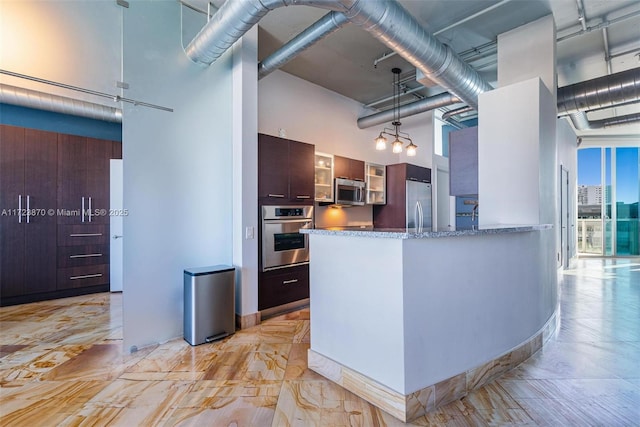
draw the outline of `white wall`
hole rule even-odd
[[[419,146],[418,155],[412,158],[391,153],[390,145],[386,151],[375,151],[374,139],[385,126],[390,127],[389,123],[360,130],[357,126],[356,119],[365,113],[360,103],[279,70],[260,80],[258,87],[258,129],[260,133],[278,136],[280,127],[285,130],[287,138],[316,145],[317,151],[383,164],[407,162],[427,167],[431,167],[431,156],[433,141],[433,126],[430,112],[402,119],[401,131],[409,133],[415,144]]]
[[[228,52],[213,65],[205,68],[191,63],[184,53],[181,42],[181,25],[202,25],[201,21],[181,23],[181,6],[178,2],[156,1],[136,1],[124,12],[124,77],[131,86],[125,95],[173,108],[173,113],[137,106],[125,106],[123,123],[124,205],[130,212],[124,222],[124,348],[139,347],[181,336],[183,332],[183,272],[184,268],[232,263],[232,137],[232,53]]]
[[[233,46],[233,262],[236,267],[236,314],[245,315],[257,312],[258,302],[257,294],[258,284],[258,241],[257,170],[258,166],[257,153],[257,124],[258,120],[257,95],[257,27],[254,27]]]
[[[1,69],[111,94],[120,94],[115,83],[121,79],[122,8],[114,1],[75,1],[60,0],[56,1],[0,1],[0,61]],[[14,77],[2,75],[2,83],[120,108],[120,104],[108,99]]]

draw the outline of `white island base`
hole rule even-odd
[[[543,343],[556,329],[557,283],[553,229],[549,225],[492,227],[476,230],[417,233],[383,230],[366,231],[302,230],[310,235],[310,261],[311,341],[307,364],[310,368],[406,423],[440,406],[460,398],[522,362],[541,347]]]

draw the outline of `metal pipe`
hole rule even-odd
[[[461,102],[458,98],[448,93],[443,93],[422,100],[400,106],[399,111],[400,117],[406,117]],[[390,121],[394,119],[394,109],[390,109],[385,111],[362,117],[357,120],[358,127],[362,129],[381,124]]]
[[[587,31],[586,20],[586,16],[584,12],[584,6],[582,0],[576,0],[578,12],[578,19],[581,24],[583,31]]]
[[[568,115],[575,129],[583,131],[586,130],[593,130],[606,128],[635,123],[640,121],[640,113],[635,113],[622,116],[614,117],[598,120],[589,120],[585,112],[579,112]]]
[[[608,75],[612,74],[612,70],[610,53],[608,35],[608,30],[606,27],[602,29],[604,47],[605,55],[605,59],[607,67]]]
[[[625,71],[589,80],[564,87],[558,88],[557,93],[558,114],[569,114],[581,111],[588,111],[599,108],[606,107],[612,107],[616,105],[636,100],[640,100],[640,68],[636,68]]]
[[[598,29],[605,28],[628,19],[633,18],[640,15],[640,10],[639,10],[614,19],[609,21],[606,20],[592,27],[587,27],[586,30],[580,29],[579,31],[557,38],[557,42],[561,42],[590,32]]]
[[[477,99],[479,94],[492,89],[491,85],[482,78],[480,74],[459,58],[451,48],[444,45],[422,27],[420,23],[395,0],[375,1],[345,0],[245,0],[237,2],[227,0],[189,44],[185,50],[189,58],[195,62],[206,64],[210,64],[222,55],[226,50],[273,8],[291,5],[304,5],[324,8],[344,13],[349,21],[361,27],[423,72],[425,76],[471,106],[477,109]]]
[[[280,68],[304,51],[324,38],[341,28],[348,22],[347,18],[343,14],[331,11],[278,49],[258,64],[258,79],[261,79],[270,73]]]
[[[386,97],[372,102],[363,106],[365,108],[370,108],[376,105],[392,100],[396,97],[392,95],[387,97]],[[414,93],[418,91],[426,89],[422,86],[419,87],[413,88],[404,92],[400,93],[400,96],[407,95]]]
[[[465,106],[460,108],[448,111],[444,113],[443,112],[442,118],[443,120],[448,121],[451,117],[465,113],[471,111],[475,110],[469,106]]]
[[[122,111],[115,108],[61,96],[49,94],[4,84],[0,84],[0,102],[7,104],[65,114],[118,123],[122,123]]]

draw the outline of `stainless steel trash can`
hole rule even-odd
[[[235,267],[221,265],[205,267],[184,269],[184,339],[192,345],[196,345],[221,339],[235,332]]]

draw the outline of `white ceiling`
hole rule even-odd
[[[491,83],[496,82],[496,38],[502,33],[552,13],[556,24],[558,36],[557,57],[558,83],[562,86],[607,74],[602,26],[611,21],[621,20],[608,25],[607,32],[613,73],[640,66],[640,1],[634,0],[397,0],[431,32],[435,34],[439,40],[449,45],[482,74]],[[374,61],[389,52],[388,48],[357,26],[347,24],[286,64],[282,70],[365,104],[390,96],[393,92],[391,67],[402,68],[402,76],[407,78],[406,89],[420,87],[413,77],[416,69],[398,55],[380,62],[374,68]],[[258,54],[260,61],[328,12],[326,10],[304,6],[292,6],[273,10],[259,21],[259,37]],[[403,102],[413,102],[419,97],[430,96],[443,90],[436,87],[422,89],[403,98]],[[593,118],[640,111],[640,105],[597,113]],[[578,12],[578,3],[583,4],[586,26],[590,31],[562,40],[563,37],[574,35],[582,29]],[[483,54],[474,54],[473,50],[481,46],[487,46]],[[612,132],[630,133],[628,129],[619,128]],[[213,4],[219,6],[225,0],[213,0]],[[385,109],[389,104],[381,103],[375,107]],[[193,4],[207,0],[188,0]]]

